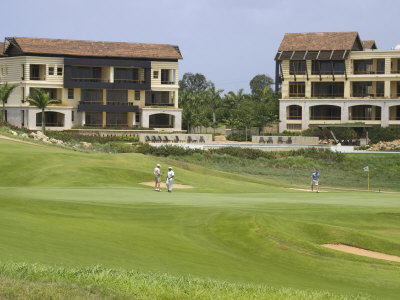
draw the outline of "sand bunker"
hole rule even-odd
[[[288,188],[288,189],[300,191],[311,192],[311,190],[309,189],[293,188]],[[320,190],[318,191],[321,192],[326,192],[328,191]],[[314,192],[316,192],[315,190]]]
[[[193,186],[188,185],[178,184],[174,183],[173,185],[173,189],[177,188],[178,189],[186,189],[193,188]],[[154,187],[154,182],[141,182],[140,184],[148,186]],[[160,187],[163,188],[167,188],[165,183],[163,182],[161,182]]]
[[[358,255],[372,258],[385,260],[397,262],[400,262],[400,257],[398,256],[385,254],[383,253],[367,250],[356,247],[346,245],[342,244],[324,244],[321,246],[328,248],[356,255]]]

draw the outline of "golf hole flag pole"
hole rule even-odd
[[[370,190],[370,179],[369,166],[365,166],[367,167],[364,167],[364,171],[368,173],[368,193]]]

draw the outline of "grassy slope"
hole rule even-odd
[[[42,146],[31,146],[0,140],[0,166],[2,173],[0,184],[0,260],[72,267],[86,267],[100,264],[107,268],[133,269],[142,272],[155,272],[168,273],[174,276],[192,276],[237,282],[266,284],[273,287],[287,287],[315,290],[321,289],[350,294],[366,293],[383,298],[395,298],[400,291],[399,264],[359,257],[319,247],[322,242],[343,242],[393,254],[400,255],[400,206],[398,195],[333,192],[316,194],[289,191],[271,182],[225,173],[187,164],[175,168],[178,182],[195,186],[194,190],[181,190],[171,194],[154,192],[151,188],[139,186],[138,182],[152,180],[152,169],[157,159],[137,154],[114,155],[73,152]],[[172,160],[161,159],[164,168]]]
[[[300,156],[284,157],[272,160],[262,158],[254,160],[244,159],[221,155],[214,154],[207,158],[204,155],[196,154],[195,155],[176,158],[174,160],[184,161],[205,167],[225,171],[258,176],[259,178],[280,180],[279,181],[308,187],[311,173],[317,168],[320,170],[322,186],[331,186],[367,189],[367,174],[362,170],[366,166],[370,166],[371,185],[371,189],[376,190],[400,190],[400,154],[346,154],[344,161],[339,162],[335,162],[319,159],[308,158]]]

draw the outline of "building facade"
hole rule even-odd
[[[282,96],[280,100],[280,108],[279,115],[280,121],[279,130],[305,130],[311,126],[322,125],[359,123],[383,127],[400,125],[400,50],[378,50],[374,41],[361,41],[357,32],[333,32],[329,33],[298,33],[285,34],[275,58],[276,62],[276,91],[281,86]]]
[[[138,128],[136,127],[161,129],[171,131],[181,131],[182,110],[178,108],[178,77],[179,67],[178,62],[182,57],[178,46],[162,44],[146,44],[45,39],[12,37],[14,38],[5,38],[5,42],[0,44],[0,83],[17,84],[6,105],[6,119],[9,124],[34,130],[41,128],[42,117],[38,108],[29,105],[26,100],[34,88],[42,88],[50,94],[50,98],[59,101],[47,107],[45,114],[45,125],[51,129],[58,130],[69,129],[75,126]]]

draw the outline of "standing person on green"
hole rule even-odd
[[[311,179],[311,189],[312,193],[315,185],[316,186],[317,194],[319,191],[319,180],[320,176],[319,171],[317,168],[313,174],[312,172]]]
[[[161,173],[160,168],[161,168],[160,164],[157,164],[154,170],[155,182],[155,191],[161,192],[160,188],[161,178]]]
[[[174,179],[174,170],[173,172],[172,167],[167,168],[169,169],[167,176],[166,185],[168,189],[168,192],[172,192],[172,188]]]

